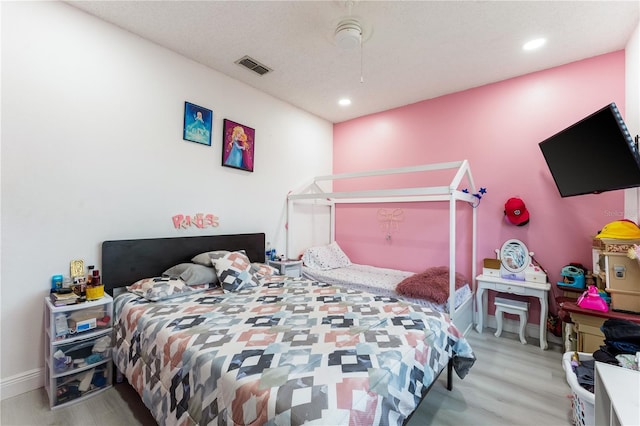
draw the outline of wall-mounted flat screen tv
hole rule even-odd
[[[636,187],[640,186],[640,157],[636,146],[615,104],[611,103],[560,132],[539,143],[540,148],[561,196],[566,197]]]

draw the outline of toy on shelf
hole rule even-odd
[[[608,312],[609,308],[606,302],[600,295],[598,289],[594,286],[589,286],[588,290],[583,293],[577,300],[577,305],[582,308],[587,309],[605,312]]]
[[[586,288],[585,278],[584,271],[580,268],[573,265],[569,265],[562,268],[561,274],[564,280],[557,282],[558,286],[569,287],[571,288],[582,289]]]
[[[627,256],[631,259],[635,259],[640,265],[640,246],[636,244],[635,244],[630,248],[628,249]]]

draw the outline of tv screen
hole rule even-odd
[[[538,143],[561,196],[566,197],[628,188],[640,186],[640,158],[633,140],[615,104],[612,103],[540,143]]]

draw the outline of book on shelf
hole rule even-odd
[[[67,293],[50,292],[50,298],[52,302],[55,306],[61,306],[78,303],[79,296],[73,292]]]

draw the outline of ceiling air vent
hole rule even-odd
[[[267,73],[272,71],[271,69],[252,58],[248,56],[245,56],[240,59],[235,62],[235,63],[245,67],[254,72],[260,75],[263,75]]]

